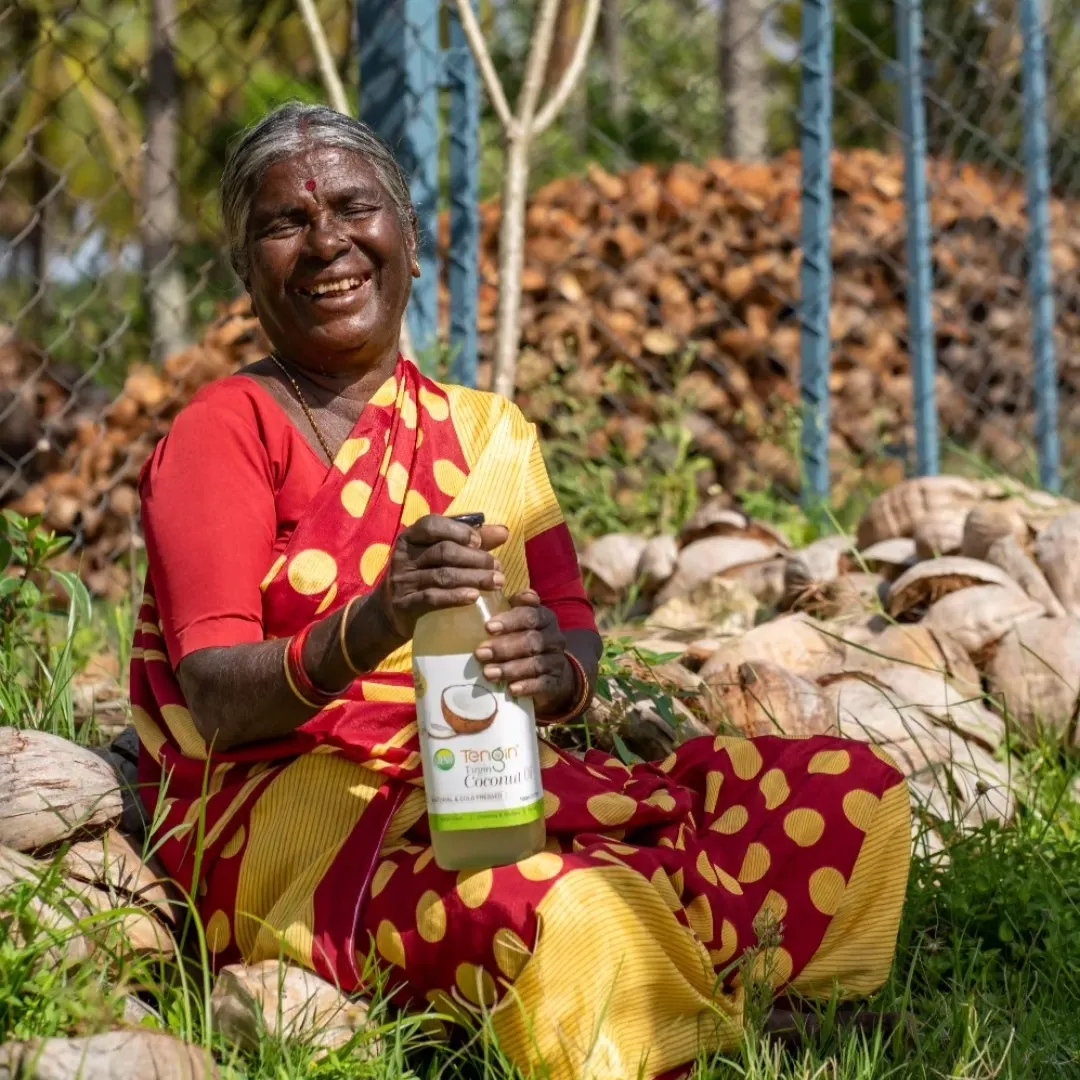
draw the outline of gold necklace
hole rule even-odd
[[[313,412],[306,401],[297,382],[280,358],[272,352],[271,357],[291,384],[304,413],[316,436],[318,441],[331,465],[333,464],[334,458],[328,443],[315,419]]]

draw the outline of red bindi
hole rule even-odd
[[[310,179],[305,182],[305,187],[307,191],[312,192],[316,190],[317,185],[315,179]]]

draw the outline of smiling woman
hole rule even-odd
[[[486,678],[534,701],[540,723],[578,718],[589,701],[602,649],[569,536],[546,473],[533,426],[505,399],[428,380],[398,354],[397,341],[417,262],[416,222],[405,179],[386,147],[363,125],[326,109],[292,104],[269,116],[238,143],[222,178],[223,214],[232,260],[273,346],[273,354],[197,394],[143,470],[141,490],[149,569],[132,655],[131,692],[144,796],[160,827],[161,855],[172,874],[198,896],[209,949],[219,964],[287,956],[353,992],[382,964],[403,1007],[434,1008],[448,1022],[470,1021],[488,1010],[503,1050],[521,1069],[557,1079],[655,1077],[739,1041],[747,979],[799,994],[864,993],[882,984],[891,964],[908,866],[908,801],[901,774],[882,754],[842,739],[708,739],[689,742],[664,763],[630,767],[595,751],[581,757],[539,745],[549,848],[515,865],[455,874],[434,863],[422,784],[410,648],[417,620],[430,611],[472,604],[483,590],[504,590],[512,607],[491,621],[474,655]],[[475,528],[456,517],[479,511],[492,523]],[[466,724],[485,720],[461,705]]]

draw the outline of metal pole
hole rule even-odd
[[[450,205],[450,250],[447,257],[451,301],[450,322],[450,344],[454,353],[450,376],[452,382],[471,387],[476,387],[478,345],[477,338],[480,228],[479,197],[479,85],[475,63],[459,19],[452,9],[450,15],[450,50],[447,57],[448,78],[450,93],[449,127]]]
[[[413,202],[417,213],[420,237],[419,259],[422,277],[414,283],[408,314],[412,343],[420,363],[428,371],[433,367],[438,345],[438,282],[437,233],[439,142],[438,119],[438,92],[441,70],[439,43],[439,4],[430,0],[357,0],[357,11],[362,97],[362,117],[391,147],[410,180]]]
[[[830,297],[831,285],[831,148],[833,21],[831,0],[805,0],[802,10],[802,37],[801,146],[802,150],[801,389],[803,406],[802,451],[804,474],[803,504],[819,503],[828,499],[830,483],[829,452]]]
[[[916,437],[916,469],[919,476],[937,475],[940,470],[939,438],[935,380],[936,358],[933,306],[932,237],[927,185],[926,149],[927,144],[921,52],[922,46],[922,0],[897,0],[896,17],[900,71],[902,129],[904,136],[905,206],[907,233],[909,352],[913,378]]]
[[[1021,0],[1020,11],[1023,52],[1024,144],[1029,224],[1029,285],[1033,310],[1034,384],[1040,483],[1049,491],[1058,491],[1061,487],[1057,371],[1053,332],[1055,319],[1050,249],[1050,179],[1048,158],[1047,105],[1045,46],[1039,0]]]

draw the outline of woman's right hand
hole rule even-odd
[[[509,534],[505,526],[489,525],[476,528],[443,516],[429,514],[399,535],[385,576],[379,590],[382,608],[394,632],[410,641],[419,617],[432,611],[469,605],[475,601],[481,591],[501,591],[505,583],[501,565],[490,552],[507,541]]]

